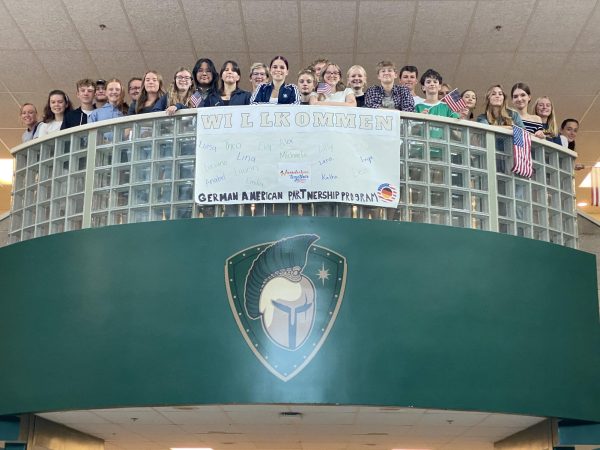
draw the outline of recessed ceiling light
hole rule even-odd
[[[577,206],[581,207],[588,206],[588,202],[579,202],[578,201]]]

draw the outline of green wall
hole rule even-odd
[[[145,223],[66,233],[28,241],[0,249],[1,298],[0,303],[0,414],[142,405],[226,403],[296,403],[386,405],[518,413],[600,421],[600,332],[594,256],[552,244],[486,232],[431,225],[376,221],[275,217],[271,218],[228,218]],[[227,258],[248,247],[302,233],[319,234],[318,244],[342,254],[347,260],[347,278],[343,300],[331,332],[312,361],[290,381],[281,381],[263,366],[248,347],[234,319],[227,297],[223,269]]]

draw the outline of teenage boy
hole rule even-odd
[[[301,105],[309,105],[309,101],[312,96],[317,97],[317,93],[315,92],[317,85],[317,81],[315,73],[309,69],[303,69],[298,74],[298,79],[297,84],[301,98]]]
[[[106,90],[106,81],[102,79],[96,80],[95,108],[100,108],[104,106],[108,101]]]
[[[575,140],[578,132],[579,124],[578,120],[570,118],[564,120],[561,125],[560,133],[562,142],[564,146],[567,146],[571,150],[575,151]]]
[[[90,79],[81,79],[76,84],[76,93],[81,105],[79,108],[66,112],[60,129],[65,129],[81,125],[87,124],[89,115],[94,109],[93,103],[96,90],[96,85],[94,81]]]
[[[376,68],[378,77],[380,84],[369,87],[365,93],[365,106],[369,108],[379,108],[396,109],[401,111],[414,112],[414,106],[413,97],[408,87],[403,85],[394,84],[397,74],[396,66],[390,61],[380,61]]]
[[[410,91],[415,105],[422,103],[424,99],[416,94],[415,91],[418,81],[418,70],[416,66],[404,66],[400,71],[399,83],[407,87]]]
[[[442,82],[442,78],[439,73],[432,69],[428,69],[421,77],[420,82],[426,96],[423,102],[415,106],[415,111],[419,113],[456,118],[460,118],[460,114],[452,111],[448,105],[438,99],[438,94],[440,90]]]

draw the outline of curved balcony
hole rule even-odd
[[[168,118],[164,113],[148,114],[83,126],[24,144],[12,149],[16,162],[9,243],[13,243],[60,232],[128,223],[203,217],[289,215],[350,217],[428,223],[492,231],[550,242],[576,248],[577,240],[573,169],[576,153],[550,143],[533,139],[532,148],[534,174],[531,180],[513,175],[512,137],[507,130],[465,121],[413,114],[390,112],[399,122],[399,135],[396,139],[399,153],[398,206],[393,208],[340,203],[274,203],[254,199],[251,203],[236,205],[202,205],[194,201],[194,183],[196,171],[197,138],[205,131],[198,129],[197,110],[189,110]],[[317,111],[312,107],[279,107],[283,111]],[[358,139],[373,136],[373,130],[354,130]],[[224,140],[236,134],[234,129],[224,129],[217,134]],[[258,107],[226,108],[228,112],[249,111]],[[334,108],[338,112],[352,113],[358,111],[351,108]],[[213,113],[224,109],[212,108]]]

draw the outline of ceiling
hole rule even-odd
[[[19,143],[22,129],[18,119],[19,104],[29,101],[42,108],[49,90],[60,87],[73,97],[75,81],[83,77],[104,78],[117,77],[124,81],[151,68],[159,71],[169,80],[178,66],[192,66],[199,57],[211,57],[218,66],[226,59],[237,60],[245,74],[254,61],[268,62],[275,54],[284,54],[289,60],[292,75],[318,57],[326,56],[346,69],[355,62],[366,67],[371,81],[376,81],[374,67],[379,60],[390,59],[400,66],[407,64],[416,65],[423,71],[430,67],[437,69],[452,86],[477,91],[481,104],[486,88],[498,82],[509,88],[517,81],[528,82],[534,97],[548,95],[553,99],[559,120],[568,117],[579,118],[581,125],[577,144],[578,162],[586,167],[576,173],[576,184],[580,184],[600,155],[600,0],[578,0],[574,2],[559,0],[273,0],[32,0],[0,0],[0,158],[9,158],[8,149]],[[9,189],[0,189],[0,212],[8,208]],[[589,189],[578,189],[578,201],[590,201]],[[588,214],[600,214],[600,208],[582,207]]]
[[[493,450],[493,443],[544,420],[544,418],[501,414],[416,409],[343,406],[287,405],[217,405],[213,406],[194,406],[96,410],[46,413],[40,415],[45,418],[106,440],[104,450],[167,450],[172,447],[206,447],[218,450],[388,450],[397,449],[466,450]],[[301,412],[300,416],[282,416],[281,412]]]

